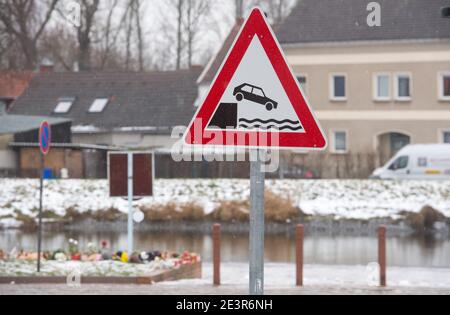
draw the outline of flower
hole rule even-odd
[[[127,253],[125,252],[123,252],[120,258],[121,262],[126,263],[130,262],[129,261],[129,257]]]
[[[67,261],[67,257],[64,253],[58,252],[60,253],[56,253],[54,257],[56,261],[60,262],[64,262]]]
[[[78,245],[78,241],[77,241],[73,239],[69,239],[69,253],[72,255],[74,255],[78,253],[79,252]]]

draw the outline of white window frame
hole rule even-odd
[[[392,74],[388,72],[378,72],[373,74],[373,99],[378,102],[388,102],[392,100],[392,90],[391,86],[392,78]],[[378,94],[379,87],[379,83],[378,78],[381,76],[387,76],[388,78],[388,89],[389,89],[387,97],[380,97]]]
[[[450,71],[440,71],[438,74],[438,97],[440,101],[450,101],[450,96],[444,96],[444,76],[450,76]]]
[[[96,98],[92,103],[88,111],[90,113],[96,114],[97,113],[102,113],[108,105],[110,101],[110,99],[105,97],[103,98]],[[95,106],[97,102],[101,102],[99,101],[103,101],[104,103],[101,109],[95,110],[94,109],[94,104]]]
[[[329,97],[331,101],[336,102],[346,102],[348,99],[348,77],[347,73],[330,73],[329,78]],[[337,76],[341,76],[345,78],[345,97],[336,97],[335,94],[335,80],[334,82],[335,77],[339,77]]]
[[[309,94],[309,82],[308,75],[305,73],[297,73],[296,75],[296,79],[298,83],[301,88],[302,92],[306,95],[303,96],[307,97]],[[305,78],[306,82],[306,89],[303,89],[302,85],[298,80],[299,77],[301,77]]]
[[[330,134],[331,144],[330,149],[331,153],[336,154],[347,154],[349,151],[349,134],[348,130],[338,129],[332,129],[334,130],[330,130]],[[337,150],[336,147],[336,134],[338,133],[344,133],[346,138],[346,149],[344,150]]]
[[[412,100],[413,94],[413,80],[412,73],[410,72],[396,72],[394,78],[394,93],[395,93],[394,97],[396,101],[403,102],[408,102]],[[406,75],[409,79],[409,86],[410,96],[408,97],[403,97],[399,96],[399,82],[398,82],[400,77],[405,77]]]
[[[71,98],[67,97],[67,98],[59,98],[56,106],[53,111],[53,113],[58,114],[65,114],[69,113],[75,101],[75,98]],[[69,105],[68,105],[67,109],[63,110],[59,109],[62,104],[71,104]]]

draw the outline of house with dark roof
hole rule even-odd
[[[66,72],[62,73],[50,72],[37,74],[30,83],[28,88],[24,94],[16,100],[10,110],[10,114],[23,115],[43,115],[53,117],[72,119],[72,139],[74,143],[114,146],[119,147],[149,149],[170,148],[175,141],[171,136],[172,129],[177,126],[186,126],[195,112],[194,102],[197,97],[196,81],[201,71],[200,67],[188,70],[165,72],[134,73],[120,72]]]
[[[178,139],[171,136],[174,128],[180,126],[187,126],[196,109],[194,105],[198,92],[196,82],[202,70],[199,66],[191,69],[176,71],[139,73],[125,72],[65,72],[41,71],[34,76],[25,92],[13,102],[8,111],[10,118],[21,116],[45,116],[53,120],[63,119],[71,122],[70,143],[57,144],[53,146],[63,149],[65,156],[70,149],[79,152],[77,166],[72,169],[73,160],[66,159],[67,163],[58,163],[50,166],[57,175],[61,168],[69,168],[69,177],[83,177],[94,178],[106,176],[107,150],[152,150],[160,152],[158,159],[162,160],[164,168],[158,168],[158,172],[170,177],[172,167],[169,150]],[[37,152],[37,142],[10,141],[10,146],[23,152],[27,148],[28,158],[19,158],[20,162],[32,160],[30,148]],[[35,167],[20,163],[21,170]],[[186,176],[190,175],[188,170]]]
[[[380,0],[376,1],[348,0],[300,0],[285,21],[276,27],[275,31],[290,64],[307,98],[328,136],[329,146],[326,153],[288,154],[284,157],[287,164],[285,170],[296,174],[296,167],[313,170],[319,177],[331,178],[340,177],[366,177],[379,165],[385,163],[408,143],[450,143],[450,0]],[[238,22],[218,53],[200,77],[199,82],[200,91],[205,91],[219,69],[239,30]]]

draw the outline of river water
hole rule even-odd
[[[305,264],[345,265],[364,265],[377,260],[377,239],[372,237],[338,236],[326,236],[306,235],[305,240]],[[450,268],[450,238],[443,239],[416,237],[397,237],[388,239],[387,247],[388,263],[393,266]],[[167,250],[180,252],[186,250],[198,253],[202,256],[204,261],[212,261],[212,239],[210,235],[186,233],[151,233],[135,232],[135,245],[138,250],[152,251],[156,250],[163,251]],[[126,250],[127,244],[127,234],[119,232],[96,233],[59,232],[44,232],[43,239],[43,250],[54,250],[68,247],[68,240],[72,238],[78,240],[81,248],[86,248],[89,242],[99,243],[104,240],[108,242],[110,248]],[[295,262],[295,239],[289,236],[279,235],[266,235],[266,262]],[[248,236],[241,234],[237,235],[223,234],[222,239],[222,261],[227,262],[247,262],[249,258],[249,245]],[[0,249],[9,251],[14,248],[29,250],[36,250],[36,234],[17,231],[0,231]]]

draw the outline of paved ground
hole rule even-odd
[[[42,295],[205,295],[244,295],[248,293],[245,287],[227,285],[219,287],[215,287],[208,285],[182,286],[170,285],[136,286],[138,285],[83,285],[77,288],[73,288],[66,285],[0,285],[0,295],[33,295],[37,294]],[[450,295],[450,289],[424,288],[389,288],[383,289],[379,288],[357,287],[321,286],[312,286],[303,288],[282,288],[270,287],[266,288],[266,294],[271,295],[374,295]]]
[[[378,283],[377,277],[373,278],[372,269],[365,266],[319,266],[309,265],[305,266],[305,288],[295,288],[295,264],[272,264],[265,265],[266,281],[266,293],[277,295],[332,295],[336,294],[351,295],[450,295],[450,269],[388,267],[388,288],[379,288],[373,285]],[[216,288],[211,285],[212,281],[213,267],[211,263],[203,263],[203,278],[195,280],[184,280],[176,282],[162,283],[150,286],[124,285],[82,285],[78,287],[71,287],[67,285],[0,285],[0,295],[9,294],[41,294],[48,295],[61,294],[74,295],[107,294],[121,295],[126,294],[149,295],[244,295],[248,293],[248,264],[240,263],[224,263],[222,267],[222,286]]]

